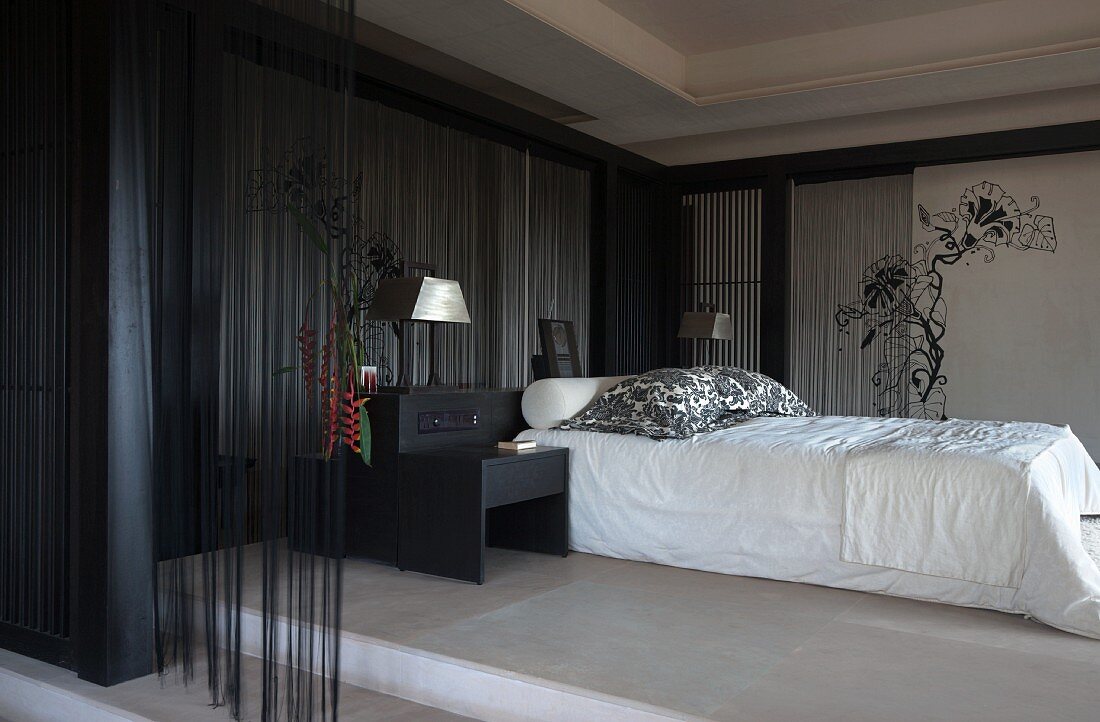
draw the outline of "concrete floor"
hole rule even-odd
[[[575,553],[566,558],[490,549],[486,562],[486,584],[479,587],[351,560],[345,566],[344,629],[433,652],[640,701],[690,715],[716,720],[1100,720],[1100,641],[1074,636],[1013,615],[791,583],[707,573]]]

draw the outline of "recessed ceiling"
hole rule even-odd
[[[464,86],[481,92],[547,118],[566,124],[594,119],[580,111],[453,57],[428,46],[392,32],[382,27],[358,18],[355,30],[356,41],[371,49]]]
[[[608,142],[640,149],[649,143],[692,136],[798,124],[1100,85],[1100,1],[1092,0],[682,0],[373,0],[357,4],[357,12],[370,22],[571,110],[563,122]],[[1002,115],[1011,115],[1013,106],[1006,102]]]
[[[641,27],[682,54],[691,55],[841,29],[856,27],[986,3],[994,0],[772,0],[765,2],[758,0],[598,0],[604,5],[631,22]]]

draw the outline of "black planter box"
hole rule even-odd
[[[293,551],[342,559],[345,553],[345,513],[344,509],[346,461],[342,448],[328,461],[319,455],[299,456],[294,458],[288,479],[286,515],[289,548]]]

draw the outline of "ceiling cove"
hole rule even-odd
[[[1100,2],[1093,0],[707,0],[375,0],[357,5],[359,14],[368,21],[577,111],[567,122],[578,129],[619,145],[953,104],[1100,84]]]

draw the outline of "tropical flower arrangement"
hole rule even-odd
[[[320,396],[321,420],[321,452],[324,459],[329,460],[338,444],[343,443],[370,465],[371,460],[371,427],[365,404],[369,398],[359,394],[362,382],[356,370],[362,365],[362,352],[350,330],[353,320],[348,317],[344,305],[340,300],[345,295],[344,276],[323,280],[306,304],[305,316],[298,329],[296,337],[307,404],[312,408]],[[330,304],[328,325],[319,356],[317,346],[317,330],[310,326],[311,309],[319,294]]]
[[[303,381],[307,402],[311,407],[319,398],[321,414],[321,453],[325,460],[330,459],[338,445],[342,443],[369,465],[371,461],[371,429],[366,404],[368,397],[363,394],[366,381],[360,372],[372,360],[379,324],[365,320],[364,315],[371,304],[379,278],[399,276],[402,262],[392,243],[381,233],[364,240],[357,238],[340,253],[336,262],[325,237],[308,215],[300,209],[287,205],[302,234],[325,256],[327,275],[315,289],[306,304],[303,318],[296,335]],[[327,328],[318,351],[318,330],[310,326],[315,303],[327,303]]]
[[[286,212],[293,220],[302,238],[319,251],[324,259],[324,275],[309,297],[295,337],[300,363],[275,370],[276,375],[300,370],[308,407],[320,411],[320,454],[326,462],[344,445],[369,465],[371,460],[372,435],[361,368],[373,364],[389,374],[383,348],[384,325],[364,319],[380,279],[401,276],[403,260],[395,244],[383,233],[374,233],[365,238],[359,233],[363,225],[355,210],[361,187],[361,176],[350,183],[329,174],[324,151],[314,151],[307,139],[301,139],[285,155],[284,161],[273,168],[253,171],[248,194],[248,210],[258,212]],[[323,335],[311,324],[319,316],[327,320]]]

